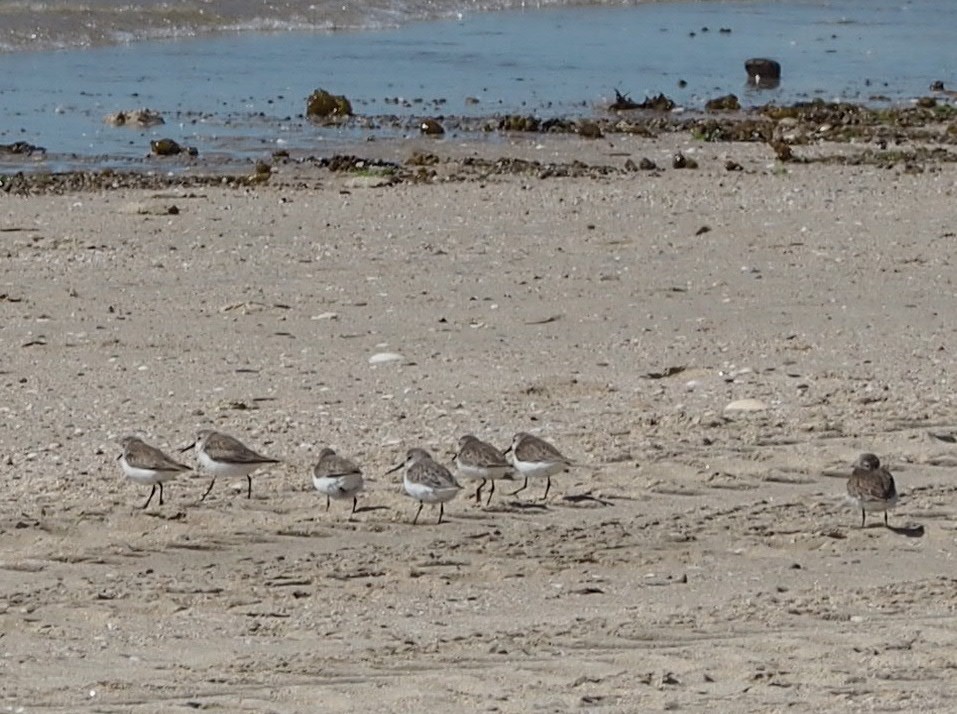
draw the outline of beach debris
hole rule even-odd
[[[676,105],[674,101],[662,93],[647,99],[639,104],[637,108],[641,109],[659,111],[671,111]]]
[[[367,362],[371,365],[376,365],[402,361],[406,358],[401,354],[393,352],[383,352],[372,355]]]
[[[423,135],[432,136],[440,136],[445,134],[445,130],[441,123],[435,119],[427,118],[420,123],[420,130]]]
[[[768,405],[764,402],[760,400],[751,398],[746,398],[733,401],[726,405],[724,412],[753,412],[768,410]]]
[[[725,169],[728,171],[743,171],[743,166],[734,160],[728,159],[725,163]]]
[[[165,124],[165,121],[159,112],[146,108],[115,112],[104,117],[104,122],[115,127],[123,127],[146,128]]]
[[[307,102],[306,116],[312,120],[324,124],[333,124],[340,123],[353,114],[351,103],[344,95],[334,95],[323,89],[317,89],[308,97]]]
[[[781,72],[781,67],[780,63],[772,59],[764,58],[751,58],[745,61],[745,68],[748,75],[748,82],[753,86],[759,88],[775,88],[780,84]]]
[[[595,121],[581,120],[578,125],[578,134],[584,138],[595,139],[602,138],[603,133],[599,125]]]
[[[626,94],[624,94],[617,89],[615,89],[616,101],[609,106],[609,111],[620,111],[640,108],[640,104],[630,99],[630,97]]]
[[[732,94],[728,94],[723,96],[706,101],[705,108],[707,112],[738,111],[742,108],[736,95]]]
[[[641,170],[646,171],[650,171],[655,170],[658,168],[655,162],[647,157],[643,157],[639,162],[638,167]]]
[[[516,115],[507,115],[501,119],[498,126],[499,130],[510,131],[517,131],[536,132],[540,130],[541,126],[541,121],[537,118],[531,115],[526,116]]]
[[[35,153],[46,154],[46,148],[34,145],[22,141],[18,141],[8,144],[0,144],[0,154],[27,155],[31,155]]]

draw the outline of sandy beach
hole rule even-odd
[[[405,163],[418,151],[419,181],[277,160],[267,180],[175,187],[0,194],[0,710],[15,712],[605,711],[609,712],[950,711],[957,692],[957,585],[954,516],[957,416],[954,388],[957,163],[947,160],[854,165],[836,161],[780,163],[766,144],[702,142],[678,133],[643,137],[512,136],[489,142],[423,141],[369,144],[364,155]],[[401,475],[384,476],[411,447],[423,447],[448,464],[459,436],[472,432],[504,449],[519,430],[546,437],[580,466],[555,477],[547,503],[541,481],[514,497],[501,482],[488,508],[475,505],[470,486],[446,507],[442,526],[401,492]],[[193,472],[167,484],[164,506],[121,476],[118,439],[133,432],[193,466],[187,447],[201,428],[224,430],[283,463],[254,474],[251,500],[243,478],[222,479],[204,503],[207,475]],[[873,513],[865,529],[844,495],[849,466],[862,451],[877,453],[895,475],[901,496],[888,527]],[[368,481],[356,515],[314,492],[309,470],[326,444],[360,464]],[[794,147],[801,156],[855,154],[860,146]],[[697,170],[671,168],[677,151],[699,162]],[[644,157],[656,162],[658,171],[625,170]],[[402,359],[371,364],[383,352]]]

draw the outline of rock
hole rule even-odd
[[[698,168],[698,163],[693,159],[684,156],[681,152],[677,152],[672,159],[672,166],[676,169],[694,169]]]
[[[585,138],[595,139],[602,138],[603,134],[601,129],[598,124],[592,121],[582,120],[578,125],[578,134]]]
[[[643,157],[638,164],[638,168],[641,170],[648,171],[655,170],[658,168],[654,161],[645,157]]]
[[[157,156],[173,156],[181,153],[186,150],[174,140],[167,138],[154,140],[150,142],[151,153]]]
[[[728,159],[725,164],[725,169],[728,171],[743,171],[743,166],[735,161],[730,159]]]
[[[437,120],[429,118],[422,121],[420,125],[420,130],[423,135],[434,136],[439,136],[444,135],[445,131],[444,128]]]
[[[741,109],[741,105],[735,94],[729,94],[724,96],[715,98],[707,101],[705,107],[706,111],[712,112],[731,111],[737,111]]]
[[[781,76],[781,64],[774,60],[765,58],[752,58],[745,61],[745,66],[748,76],[748,82],[752,85],[759,88],[774,88],[779,85]]]
[[[784,162],[792,161],[794,159],[792,150],[790,145],[783,141],[772,141],[768,143],[774,151],[778,160]]]
[[[307,100],[306,117],[323,124],[337,124],[352,116],[353,112],[350,101],[343,95],[334,95],[324,89],[316,89]]]
[[[634,172],[638,171],[638,165],[630,158],[625,161],[624,165],[624,169],[630,172]]]
[[[750,398],[731,401],[723,410],[727,412],[731,411],[750,412],[763,411],[768,409],[768,405],[761,400]]]
[[[930,91],[939,92],[945,92],[945,86],[943,80],[937,80],[932,82],[929,88]]]

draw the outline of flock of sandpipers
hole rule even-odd
[[[525,489],[530,478],[546,479],[545,499],[550,489],[551,476],[573,465],[555,446],[540,438],[524,432],[516,434],[510,447],[504,452],[472,435],[461,436],[453,462],[459,477],[471,481],[480,481],[475,493],[476,502],[481,502],[482,488],[490,482],[486,505],[490,502],[497,479],[512,479],[515,471],[526,480],[513,495]],[[195,441],[180,452],[195,449],[200,466],[213,477],[201,500],[205,500],[219,477],[247,477],[247,498],[251,497],[252,474],[256,469],[279,461],[256,452],[234,437],[214,430],[200,430]],[[447,468],[433,459],[427,450],[419,448],[408,449],[405,460],[387,473],[392,473],[405,466],[403,482],[405,493],[420,503],[412,524],[417,522],[424,504],[440,505],[438,523],[442,523],[444,504],[456,496],[462,487]],[[158,488],[159,504],[163,505],[163,484],[183,472],[193,470],[135,436],[126,436],[120,440],[124,452],[118,457],[124,473],[134,483],[153,486],[142,508],[147,508]],[[364,489],[362,470],[351,460],[339,455],[330,448],[323,448],[311,472],[315,489],[327,497],[327,510],[331,499],[352,500],[352,514],[356,511],[358,493]]]
[[[551,476],[575,464],[550,443],[529,433],[519,432],[504,452],[472,435],[461,436],[453,463],[460,479],[480,482],[474,496],[477,503],[481,503],[482,489],[490,483],[485,506],[490,503],[497,479],[513,479],[513,472],[524,478],[524,485],[511,494],[516,494],[527,488],[529,479],[546,479],[545,500],[551,487]],[[253,472],[259,468],[279,461],[256,452],[234,437],[217,431],[207,429],[199,431],[195,441],[180,452],[195,449],[199,463],[213,478],[200,500],[205,500],[219,477],[247,477],[247,498],[251,497]],[[414,448],[408,450],[405,460],[386,473],[392,473],[404,467],[403,485],[406,494],[420,503],[412,523],[416,524],[424,504],[439,505],[438,523],[442,522],[445,503],[453,499],[462,489],[455,476],[424,449]],[[124,451],[118,458],[125,476],[135,483],[153,486],[143,508],[147,508],[158,488],[160,505],[163,505],[163,484],[183,472],[193,470],[135,436],[125,436],[120,441]],[[862,513],[861,527],[865,527],[867,511],[883,511],[886,527],[888,510],[896,505],[898,498],[893,477],[874,454],[864,453],[855,462],[847,486],[848,498]],[[365,487],[362,471],[351,459],[338,455],[332,448],[323,448],[312,470],[312,479],[315,489],[326,497],[327,511],[332,499],[353,501],[351,514],[356,513],[358,493]]]

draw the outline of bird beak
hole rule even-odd
[[[405,465],[404,461],[386,472],[386,475],[392,474],[400,469]]]
[[[196,446],[196,442],[195,441],[183,448],[178,450],[178,453],[183,453],[192,449]]]
[[[512,452],[512,445],[508,445],[510,446],[502,452],[504,456]]]

